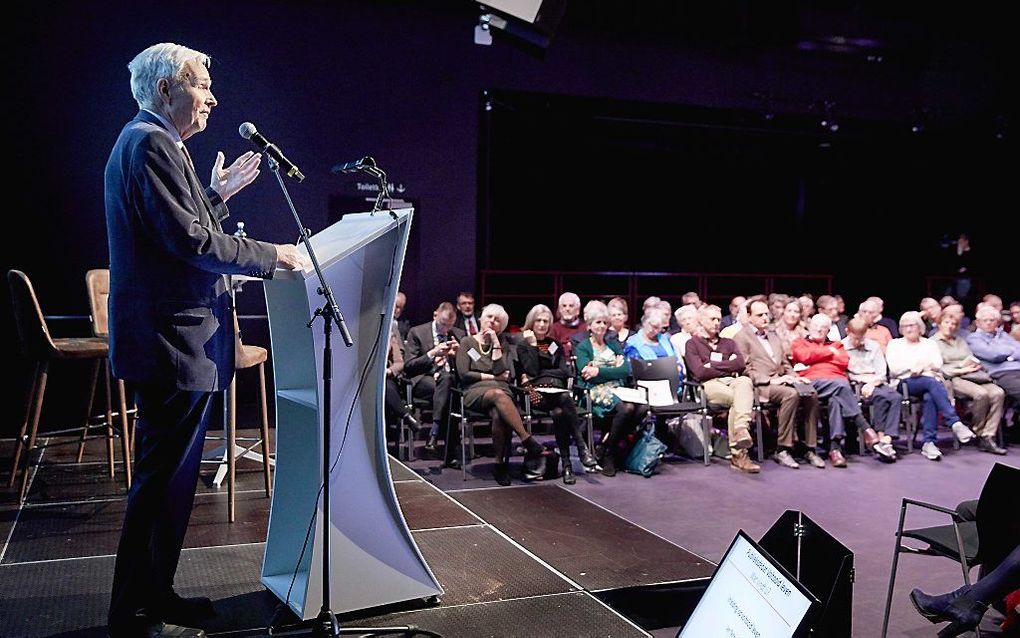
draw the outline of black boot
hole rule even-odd
[[[494,468],[493,474],[496,482],[501,486],[507,486],[511,485],[510,475],[508,465],[505,463],[497,463]]]
[[[912,590],[910,594],[911,601],[919,613],[932,623],[951,622],[938,633],[939,638],[951,638],[973,629],[979,624],[987,608],[985,604],[973,599],[969,594],[970,586],[965,586],[947,594],[936,596],[930,596],[918,589]]]
[[[601,461],[602,472],[603,476],[612,477],[616,475],[615,459],[611,453],[606,453]]]
[[[596,472],[599,468],[596,458],[588,448],[580,423],[580,422],[573,424],[572,433],[579,458],[586,472]],[[565,459],[567,455],[564,454]]]
[[[545,449],[533,436],[522,442],[525,449],[523,468],[523,478],[526,480],[535,480],[540,479],[544,476],[546,467],[544,455]]]
[[[416,434],[421,430],[422,426],[420,422],[416,419],[413,416],[410,412],[406,412],[401,415],[401,420]]]
[[[562,479],[564,484],[568,485],[572,485],[576,483],[576,479],[574,474],[568,449],[566,452],[561,452],[562,464]]]

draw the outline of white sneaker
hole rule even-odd
[[[953,423],[951,427],[954,434],[961,444],[965,444],[971,441],[975,436],[972,430],[958,420],[957,422]]]
[[[939,461],[942,457],[942,453],[934,442],[925,442],[922,447],[921,454],[926,458],[933,461]]]

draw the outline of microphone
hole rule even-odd
[[[373,168],[377,167],[375,160],[370,156],[366,156],[362,158],[354,161],[341,164],[337,164],[332,167],[331,172],[335,174],[342,173],[348,173],[360,171],[369,168]]]
[[[250,122],[243,122],[239,128],[239,134],[245,139],[249,140],[264,153],[268,155],[280,165],[284,170],[287,176],[292,177],[301,182],[305,177],[298,168],[289,159],[285,157],[280,149],[269,141],[257,131],[256,127]]]

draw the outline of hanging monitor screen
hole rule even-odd
[[[777,562],[744,533],[740,531],[719,564],[708,587],[688,621],[680,630],[677,638],[791,638],[797,635],[810,611],[818,601]]]

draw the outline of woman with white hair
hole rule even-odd
[[[619,399],[612,390],[623,385],[630,372],[629,362],[623,357],[623,348],[618,340],[606,339],[609,310],[602,302],[590,302],[585,309],[585,320],[589,327],[589,337],[576,347],[576,365],[578,372],[577,384],[589,392],[595,417],[610,424],[603,446],[602,471],[605,476],[615,476],[617,460],[615,453],[624,437],[635,429],[645,415],[646,408]]]
[[[930,460],[939,461],[943,455],[936,445],[938,416],[951,425],[954,434],[961,443],[966,443],[974,439],[974,433],[962,423],[953,406],[941,377],[942,357],[935,342],[921,336],[924,326],[923,318],[918,311],[908,311],[901,316],[899,326],[901,337],[890,341],[885,354],[891,377],[906,385],[909,396],[920,398],[923,403],[921,421],[924,439],[921,454]]]
[[[473,411],[489,413],[492,421],[493,450],[497,458],[493,476],[499,485],[510,486],[510,478],[506,455],[511,429],[517,433],[526,450],[524,477],[528,479],[540,478],[539,463],[544,449],[525,428],[512,396],[509,386],[511,375],[507,341],[501,334],[508,322],[509,318],[504,308],[497,304],[489,304],[483,308],[479,323],[479,333],[461,339],[456,361],[456,369],[464,395],[464,406]]]
[[[941,373],[950,384],[954,395],[970,399],[973,430],[977,437],[976,445],[982,451],[1003,456],[1007,451],[997,445],[995,438],[1004,409],[1005,392],[997,385],[984,367],[974,356],[965,339],[957,335],[959,323],[955,316],[946,315],[941,317],[937,325],[937,333],[931,338],[938,346],[942,359]]]
[[[562,478],[565,484],[576,483],[570,457],[570,444],[572,438],[578,451],[579,458],[587,471],[594,472],[597,468],[596,460],[589,449],[581,429],[576,407],[571,392],[566,388],[570,374],[565,349],[548,335],[553,319],[552,311],[542,303],[533,307],[526,316],[520,341],[517,346],[517,356],[521,372],[521,381],[534,397],[533,406],[549,413],[553,421],[553,430],[562,461]]]

